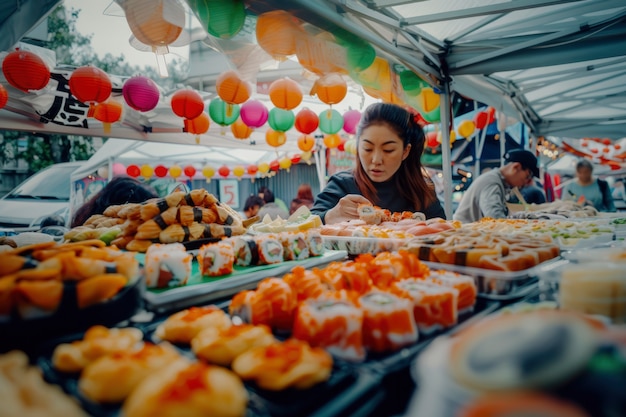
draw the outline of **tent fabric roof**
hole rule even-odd
[[[487,104],[527,124],[534,135],[622,138],[626,129],[626,3],[622,0],[319,0],[293,0],[289,2],[278,0],[249,0],[245,4],[253,14],[273,9],[288,9],[301,19],[324,28],[340,28],[353,33],[372,44],[380,55],[405,65],[437,86],[449,80],[451,89],[470,98]],[[0,7],[0,28],[1,50],[7,51],[60,1],[44,1],[21,0],[17,8],[8,4]],[[127,129],[120,133],[120,137],[134,138]],[[4,128],[6,119],[2,111],[0,121]]]

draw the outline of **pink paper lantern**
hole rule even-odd
[[[159,90],[157,86],[150,78],[143,76],[136,76],[127,80],[124,84],[122,90],[123,97],[128,105],[132,108],[138,111],[145,112],[152,110],[157,106],[160,96]]]
[[[269,114],[267,109],[260,101],[254,100],[249,100],[242,105],[240,111],[240,116],[243,122],[248,126],[252,128],[257,128],[262,126],[266,123]]]
[[[346,133],[351,134],[355,134],[361,115],[358,110],[350,110],[345,112],[343,117],[344,121],[343,129]]]
[[[113,175],[116,176],[122,175],[126,175],[126,168],[124,165],[124,164],[117,162],[118,163],[113,163],[112,167]]]

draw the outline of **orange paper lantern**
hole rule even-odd
[[[30,51],[17,50],[9,53],[4,59],[2,63],[2,71],[8,83],[12,86],[22,91],[27,92],[33,90],[41,90],[48,84],[50,77],[50,71],[44,61],[38,56]]]
[[[313,136],[309,135],[301,135],[298,139],[298,147],[301,151],[306,152],[312,150],[315,145],[315,139]]]
[[[193,119],[185,119],[185,129],[188,133],[197,134],[197,135],[205,133],[209,130],[210,124],[210,120],[208,115],[203,112],[197,117]]]
[[[303,96],[302,92],[298,83],[286,77],[272,82],[269,88],[269,95],[270,99],[275,106],[281,109],[287,110],[291,110],[298,106],[302,102]]]
[[[280,147],[286,143],[286,136],[285,132],[280,131],[276,131],[270,128],[268,128],[266,132],[266,143],[271,146],[276,147]]]
[[[111,100],[101,103],[97,104],[94,108],[93,117],[97,120],[103,123],[103,127],[104,133],[110,133],[110,125],[120,119],[122,111],[122,105],[116,101]]]
[[[92,116],[95,109],[95,104],[106,101],[110,97],[112,89],[112,84],[107,73],[96,67],[90,66],[84,66],[74,70],[69,79],[69,84],[70,92],[81,102],[89,105],[89,115]]]
[[[347,93],[347,83],[341,75],[336,73],[332,73],[322,77],[315,81],[310,93],[312,95],[317,95],[320,100],[325,103],[330,105],[339,103],[344,99]]]
[[[201,95],[197,91],[190,89],[182,89],[177,91],[172,95],[170,104],[173,111],[177,116],[189,119],[193,119],[200,116],[204,110],[204,103]]]
[[[329,135],[325,135],[323,140],[326,147],[330,149],[338,147],[342,140],[340,136],[337,134],[331,134]]]
[[[6,89],[0,83],[0,109],[4,108],[6,104],[8,101],[8,93]]]
[[[248,83],[240,79],[239,75],[234,71],[226,71],[219,76],[216,81],[216,89],[220,98],[226,102],[232,104],[240,104],[248,100],[251,94],[251,88]]]
[[[279,60],[283,60],[296,53],[297,39],[304,34],[299,20],[286,11],[280,10],[269,11],[258,16],[256,24],[256,37],[258,45],[275,59]]]
[[[185,25],[185,12],[183,6],[175,2],[168,2],[165,10],[165,0],[127,0],[119,2],[124,10],[126,19],[130,29],[133,34],[142,44],[152,46],[153,52],[166,53],[168,46],[178,39]]]
[[[240,117],[234,122],[230,125],[231,131],[236,139],[245,139],[249,138],[253,131],[253,129],[244,123]]]

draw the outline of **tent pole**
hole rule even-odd
[[[497,123],[499,133],[500,149],[500,166],[504,166],[504,156],[506,152],[506,123]],[[503,117],[505,118],[504,114],[501,109],[497,114],[497,117]]]
[[[445,80],[442,84],[442,91],[440,103],[440,109],[442,132],[442,166],[444,190],[444,210],[447,219],[452,219],[452,170],[451,161],[450,138],[450,105],[450,98],[449,81]]]

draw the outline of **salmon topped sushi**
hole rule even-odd
[[[477,292],[476,284],[473,277],[466,275],[455,273],[457,272],[442,270],[432,270],[428,279],[445,286],[456,288],[459,292],[457,307],[459,314],[472,311],[476,302]]]

